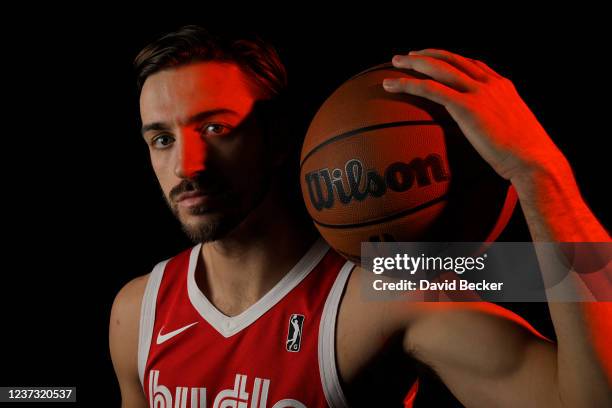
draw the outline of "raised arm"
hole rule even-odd
[[[558,343],[556,347],[536,335],[513,316],[491,305],[453,305],[444,310],[445,305],[428,305],[407,330],[406,348],[434,367],[449,386],[469,406],[542,406],[595,407],[612,406],[612,355],[609,350],[612,343],[612,303],[569,303],[549,303]],[[393,63],[396,67],[413,69],[427,75],[432,79],[403,79],[385,80],[384,87],[388,92],[404,92],[424,97],[445,106],[472,145],[499,175],[511,181],[515,187],[534,241],[557,242],[610,242],[610,236],[595,218],[581,197],[569,164],[518,94],[512,83],[481,62],[442,50],[428,49],[394,57]],[[538,253],[539,264],[545,269],[544,254]],[[442,308],[444,313],[430,313],[435,308]]]

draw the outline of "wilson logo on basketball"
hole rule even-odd
[[[403,192],[416,186],[421,187],[430,185],[434,182],[448,181],[450,177],[441,157],[436,154],[431,154],[423,158],[416,158],[407,163],[401,162],[394,162],[386,168],[383,175],[379,174],[375,169],[364,171],[364,165],[357,159],[352,159],[346,162],[344,172],[339,167],[331,171],[327,168],[312,171],[305,174],[305,180],[311,204],[318,211],[334,207],[336,198],[343,205],[349,204],[351,200],[362,201],[369,197],[382,197],[389,189],[396,192]]]

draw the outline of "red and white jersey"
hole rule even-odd
[[[287,274],[262,298],[239,315],[228,317],[215,308],[199,289],[195,280],[196,264],[201,261],[201,244],[157,265],[151,273],[143,298],[140,321],[138,367],[141,383],[150,406],[156,408],[219,408],[346,407],[347,403],[340,385],[335,356],[335,325],[341,295],[354,264],[343,259],[320,238]]]

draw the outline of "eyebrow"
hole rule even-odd
[[[237,112],[230,109],[224,108],[219,108],[221,109],[216,109],[199,112],[193,115],[183,122],[181,123],[188,125],[201,122],[213,116],[221,114],[228,114],[236,116],[240,116]],[[143,136],[146,132],[154,130],[157,131],[166,131],[170,129],[170,127],[168,124],[161,122],[156,122],[143,125],[141,129],[141,133]]]

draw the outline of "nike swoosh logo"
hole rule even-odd
[[[156,340],[156,344],[158,345],[163,343],[173,337],[181,333],[194,325],[198,323],[199,322],[195,322],[193,323],[188,325],[180,328],[171,332],[164,334],[161,333],[164,327],[161,328],[159,332]]]

